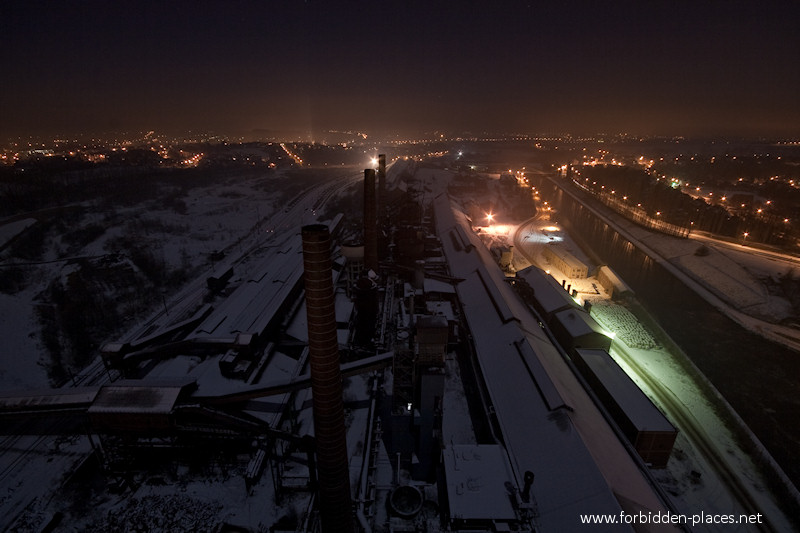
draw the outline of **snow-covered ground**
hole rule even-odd
[[[184,270],[189,277],[213,270],[214,263],[209,259],[212,253],[231,247],[235,252],[237,243],[255,227],[264,235],[285,229],[269,223],[282,197],[278,192],[285,177],[278,173],[266,177],[229,178],[215,185],[191,188],[181,200],[185,206],[177,209],[157,197],[140,204],[112,209],[89,208],[80,222],[81,227],[102,226],[100,236],[78,249],[68,247],[62,234],[48,232],[44,261],[24,266],[26,280],[24,289],[14,293],[0,293],[0,333],[4,341],[0,344],[0,390],[43,388],[52,386],[47,371],[50,355],[41,339],[41,326],[36,310],[37,305],[49,303],[41,295],[53,280],[62,280],[77,269],[70,257],[94,257],[120,253],[120,263],[126,263],[127,250],[121,247],[123,243],[131,242],[148,250],[167,271]],[[31,218],[0,226],[0,236],[12,237],[35,221]],[[12,256],[7,249],[0,257],[4,263],[20,263],[25,261]],[[163,305],[161,295],[152,295],[150,305],[153,310]],[[167,300],[180,287],[166,287],[164,296]]]
[[[9,222],[0,226],[0,249],[4,248],[11,240],[32,225],[36,223],[36,219],[32,218],[23,218],[25,219],[16,220],[12,222]]]
[[[705,288],[731,307],[755,318],[771,322],[777,322],[792,316],[791,304],[784,296],[769,293],[764,280],[785,274],[788,269],[800,267],[800,261],[787,257],[779,258],[758,254],[756,249],[735,245],[697,236],[698,240],[675,238],[644,230],[631,225],[626,228],[635,236],[685,273],[702,284]],[[705,251],[699,252],[702,246]]]
[[[37,305],[48,304],[42,293],[53,280],[64,281],[77,267],[71,257],[119,255],[112,261],[125,263],[126,250],[118,248],[123,238],[147,248],[167,271],[184,270],[187,278],[205,279],[215,267],[211,252],[241,253],[241,248],[293,229],[306,220],[288,220],[282,209],[287,201],[280,193],[286,178],[281,172],[261,177],[230,177],[216,184],[188,189],[178,209],[154,197],[143,203],[109,210],[89,207],[79,222],[81,227],[102,226],[94,239],[78,248],[70,245],[61,233],[48,232],[42,260],[18,268],[25,268],[25,287],[10,293],[0,293],[0,391],[47,389],[52,386],[47,370],[51,355],[43,344]],[[53,509],[64,509],[68,531],[206,531],[223,522],[246,526],[253,531],[264,531],[284,515],[301,516],[309,505],[307,496],[289,496],[280,507],[274,506],[274,492],[269,472],[248,492],[241,469],[248,459],[229,458],[200,471],[188,464],[158,475],[134,475],[128,488],[115,497],[108,479],[91,478],[70,484],[71,490],[61,490],[76,474],[76,467],[90,457],[91,443],[85,435],[70,437],[4,437],[0,442],[3,452],[0,462],[0,510],[3,527],[13,527],[15,531],[39,531],[50,519],[59,520]],[[150,309],[158,312],[181,287],[176,285],[150,297]],[[0,236],[9,239],[36,221],[29,219],[0,227]],[[142,317],[132,317],[109,340],[117,340]],[[5,263],[22,263],[7,247],[1,258]],[[363,417],[362,410],[353,410],[352,417]],[[75,487],[84,487],[85,494],[76,494]]]

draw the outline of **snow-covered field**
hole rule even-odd
[[[727,243],[717,243],[710,239],[694,240],[679,239],[655,233],[646,232],[629,224],[625,226],[634,235],[688,275],[699,282],[709,291],[732,307],[760,319],[775,322],[788,318],[793,314],[790,302],[783,296],[770,293],[764,281],[777,278],[800,263],[789,258],[777,259],[755,253],[753,248],[736,247]],[[697,253],[702,248],[705,252]]]
[[[156,263],[167,272],[181,272],[183,280],[213,269],[212,253],[231,247],[235,251],[237,242],[255,229],[264,233],[282,230],[270,225],[270,218],[283,198],[280,192],[286,177],[278,172],[270,175],[241,178],[229,177],[216,184],[191,188],[175,201],[165,202],[161,196],[176,194],[169,186],[161,187],[158,196],[139,204],[114,208],[100,207],[90,201],[78,225],[68,228],[72,232],[89,227],[99,227],[97,237],[78,248],[67,244],[63,233],[49,231],[45,237],[44,251],[41,261],[29,261],[14,256],[11,246],[0,254],[3,263],[24,263],[24,287],[11,293],[0,292],[0,333],[4,341],[0,344],[0,390],[43,388],[59,384],[52,381],[47,369],[51,355],[42,340],[42,327],[37,311],[37,305],[49,305],[45,289],[55,280],[63,282],[79,268],[71,258],[113,256],[113,265],[138,271],[124,245],[130,243],[148,252]],[[146,307],[153,309],[162,306],[162,295],[165,300],[181,287],[168,281],[158,291],[144,298]],[[32,218],[0,226],[0,236],[13,237],[32,224]],[[121,335],[126,327],[132,326],[141,316],[123,316],[117,336]],[[128,301],[115,287],[109,287],[109,296],[122,303]],[[116,340],[112,331],[110,337],[96,342]],[[81,368],[75,367],[70,370],[77,374]]]
[[[138,280],[140,272],[121,243],[132,242],[146,250],[166,272],[183,272],[176,280],[205,279],[214,268],[211,252],[238,252],[245,238],[250,242],[286,230],[273,223],[274,216],[288,199],[280,192],[287,177],[279,172],[263,176],[231,177],[206,186],[190,188],[182,196],[166,205],[160,195],[174,192],[163,186],[157,196],[136,205],[100,208],[90,201],[72,232],[99,226],[92,239],[77,248],[64,232],[47,231],[41,259],[32,261],[13,256],[13,247],[7,247],[0,257],[4,263],[24,263],[24,286],[0,294],[0,391],[45,389],[55,385],[48,371],[52,356],[42,339],[43,329],[37,306],[48,305],[47,289],[55,280],[66,284],[72,274],[80,270],[76,257],[111,257],[97,267],[130,268]],[[272,483],[268,472],[249,493],[240,470],[245,459],[228,458],[199,471],[187,463],[159,476],[134,475],[127,489],[115,497],[109,480],[92,476],[61,490],[78,475],[75,468],[88,458],[92,447],[85,434],[67,438],[54,436],[1,438],[0,443],[4,451],[0,464],[0,523],[17,531],[40,531],[48,521],[61,519],[52,509],[66,509],[66,531],[208,531],[222,522],[245,526],[261,532],[281,518],[281,514],[303,513],[308,499],[291,497],[279,508],[275,507]],[[118,329],[97,343],[116,340],[154,310],[159,310],[182,285],[167,282],[159,289],[148,283],[141,284],[153,293],[144,295],[147,305],[137,315],[123,317]],[[116,286],[113,279],[106,277],[100,285],[122,306],[130,296]],[[32,225],[28,219],[0,230],[9,239]],[[75,487],[84,487],[85,494],[75,493]],[[96,357],[97,352],[87,354],[87,360]],[[75,375],[82,369],[73,367]]]

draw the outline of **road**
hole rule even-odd
[[[689,238],[696,241],[713,245],[717,247],[748,254],[760,256],[771,260],[784,262],[787,266],[796,267],[800,266],[800,258],[792,254],[766,249],[753,244],[749,245],[744,241],[740,244],[721,239],[707,232],[693,231],[689,236]]]

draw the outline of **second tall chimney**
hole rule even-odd
[[[387,213],[386,182],[386,154],[378,154],[378,168],[377,172],[378,186],[378,208],[377,215],[379,220],[383,223],[386,219]]]
[[[317,464],[320,515],[323,533],[353,533],[352,508],[342,389],[335,311],[335,305],[332,275],[331,244],[329,230],[325,224],[306,225],[302,229],[302,241],[309,344],[309,354]]]
[[[376,204],[376,195],[375,182],[376,174],[375,169],[368,168],[364,170],[364,243],[365,249],[364,253],[365,269],[372,270],[377,274],[378,270],[377,229]]]

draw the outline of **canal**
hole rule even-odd
[[[800,354],[751,332],[740,326],[708,303],[669,272],[609,226],[595,214],[547,179],[541,179],[539,186],[543,198],[556,207],[558,221],[585,246],[590,248],[587,252],[616,271],[636,293],[636,298],[646,311],[704,374],[737,412],[769,451],[797,487],[800,480],[800,425],[797,421],[800,414]]]

